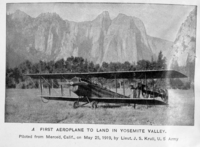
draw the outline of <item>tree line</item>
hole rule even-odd
[[[123,63],[117,62],[109,62],[111,63],[104,62],[100,65],[101,64],[95,64],[92,62],[82,58],[83,57],[73,57],[73,56],[66,59],[66,60],[62,59],[55,61],[40,61],[37,63],[33,63],[28,60],[25,61],[18,66],[14,68],[11,68],[7,67],[6,70],[6,88],[34,88],[38,87],[38,83],[34,84],[33,86],[33,82],[31,82],[29,77],[25,76],[25,74],[36,73],[72,73],[79,72],[77,73],[92,72],[98,72],[119,71],[125,71],[146,70],[154,70],[167,69],[166,60],[161,51],[158,55],[157,60],[153,60],[153,57],[151,61],[145,60],[140,60],[136,63],[131,63],[127,61]]]

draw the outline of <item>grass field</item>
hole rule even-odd
[[[194,94],[193,90],[169,90],[169,106],[152,106],[147,109],[147,106],[137,105],[135,110],[132,105],[128,106],[123,104],[99,104],[97,109],[91,109],[90,105],[86,105],[77,109],[73,109],[73,102],[55,101],[50,101],[47,103],[43,103],[41,99],[38,95],[40,95],[40,91],[37,89],[6,89],[5,108],[5,122],[26,123],[54,123],[87,124],[104,124],[143,125],[194,125]]]

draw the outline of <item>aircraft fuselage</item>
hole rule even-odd
[[[114,92],[106,88],[104,88],[96,84],[88,83],[78,83],[80,84],[76,84],[72,86],[70,86],[70,90],[72,91],[79,96],[88,97],[88,98],[95,97],[104,98],[102,97],[119,98],[128,98],[127,96]]]

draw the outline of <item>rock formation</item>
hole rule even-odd
[[[142,21],[138,18],[131,16],[120,14],[115,18],[111,20],[108,12],[106,11],[97,16],[94,20],[83,22],[75,22],[64,20],[56,13],[44,13],[35,18],[33,18],[21,11],[17,10],[16,12],[7,16],[7,38],[6,42],[7,48],[7,64],[12,67],[27,59],[37,63],[40,60],[48,61],[53,60],[65,59],[71,56],[79,56],[95,63],[112,62],[123,62],[128,61],[132,63],[142,59],[149,60],[158,56],[159,51],[162,51],[164,56],[170,56],[172,43],[162,39],[149,36],[146,32],[145,26]]]

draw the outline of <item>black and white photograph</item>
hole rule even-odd
[[[171,4],[127,3],[75,3],[69,2],[35,3],[6,3],[6,80],[5,111],[5,123],[40,123],[89,124],[133,125],[156,126],[194,126],[195,102],[195,77],[196,40],[197,26],[197,6],[193,5]]]
[[[0,85],[1,89],[0,96],[0,147],[25,147],[42,147],[46,146],[73,147],[85,146],[110,147],[150,146],[155,147],[198,147],[200,134],[200,106],[199,59],[200,36],[199,32],[200,22],[200,2],[196,0],[129,0],[125,1],[117,0],[103,1],[91,0],[83,1],[23,0],[19,1],[3,0],[0,4],[0,32],[1,36],[0,43],[0,58],[1,68],[0,72],[1,78]]]

